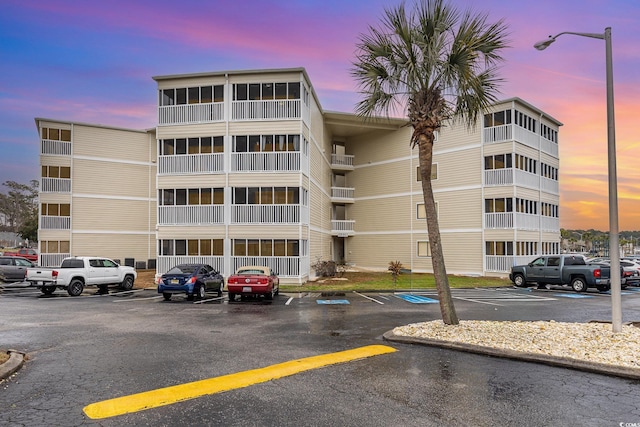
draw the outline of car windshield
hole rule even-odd
[[[198,266],[192,265],[179,265],[170,269],[166,274],[193,274],[193,273]]]

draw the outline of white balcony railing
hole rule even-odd
[[[189,124],[194,123],[206,123],[224,121],[224,103],[218,102],[216,103],[206,103],[163,106],[158,106],[158,121],[159,125]]]
[[[45,140],[41,140],[41,154],[48,155],[71,156],[72,146],[71,142],[51,140]]]
[[[546,139],[535,133],[518,125],[512,124],[483,128],[483,139],[485,144],[503,142],[514,140],[533,148],[538,149],[555,157],[558,157],[558,144]]]
[[[204,174],[224,171],[224,155],[221,153],[212,153],[210,154],[174,155],[162,155],[158,157],[158,175],[164,175],[191,174]]]
[[[553,180],[542,176],[541,181],[541,190],[542,190],[549,193],[555,194],[559,194],[559,183],[557,180]]]
[[[351,236],[355,234],[354,228],[355,220],[331,220],[332,228],[332,235],[342,237]]]
[[[299,257],[292,256],[288,257],[282,256],[265,257],[261,256],[232,256],[232,266],[234,271],[243,266],[257,265],[268,266],[281,278],[301,278],[308,275],[308,257],[301,256]]]
[[[231,160],[231,170],[243,172],[280,172],[284,171],[297,172],[301,172],[301,158],[303,157],[300,152],[245,152],[241,153],[232,153]]]
[[[487,186],[491,186],[516,185],[535,189],[539,189],[546,192],[554,194],[559,194],[559,186],[558,181],[543,177],[515,168],[508,168],[504,169],[484,170],[485,184]]]
[[[554,232],[559,231],[559,218],[516,212],[495,212],[484,214],[485,222],[485,228],[490,229],[508,229],[549,231]]]
[[[224,265],[224,256],[158,256],[156,263],[156,270],[158,274],[163,274],[173,267],[179,264],[208,264],[221,273],[226,276],[227,276],[231,273],[223,271]]]
[[[232,120],[240,121],[241,120],[276,120],[301,119],[301,104],[298,98],[293,100],[272,100],[232,101]]]
[[[346,202],[353,202],[354,198],[355,188],[339,187],[331,187],[331,195],[332,201],[337,202],[341,201]]]
[[[41,253],[39,256],[39,265],[45,267],[57,267],[61,265],[63,259],[71,256],[70,253]]]
[[[65,216],[46,216],[44,215],[40,217],[40,229],[59,230],[71,230],[71,217]]]
[[[517,265],[521,265],[526,264],[532,261],[536,256],[532,255],[526,256],[502,255],[486,255],[485,258],[485,271],[492,272],[500,272],[505,273],[510,272],[512,266]]]
[[[158,224],[163,225],[193,225],[216,224],[220,224],[224,223],[224,209],[223,205],[188,205],[184,206],[158,206]]]
[[[350,155],[332,154],[331,157],[331,165],[333,169],[348,170],[352,170],[354,167],[354,156]]]
[[[308,224],[308,207],[297,205],[231,205],[231,223],[236,224]]]
[[[67,193],[71,193],[71,179],[65,178],[53,178],[41,177],[41,184],[40,188],[42,192]]]

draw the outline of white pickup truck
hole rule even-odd
[[[137,275],[134,268],[120,265],[111,259],[98,257],[72,257],[64,259],[59,267],[52,268],[40,267],[28,268],[26,274],[26,280],[32,286],[36,286],[46,295],[52,294],[57,288],[66,290],[70,296],[78,296],[82,293],[85,286],[97,286],[101,293],[107,292],[108,285],[117,285],[124,290],[132,290]]]

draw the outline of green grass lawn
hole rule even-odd
[[[280,285],[281,292],[322,291],[394,291],[424,289],[435,289],[435,280],[433,274],[417,273],[408,273],[399,275],[395,284],[391,273],[345,272],[342,278],[321,278],[314,282],[308,282],[302,285]],[[512,286],[511,282],[507,279],[487,277],[474,277],[449,275],[449,284],[451,288],[499,287]]]

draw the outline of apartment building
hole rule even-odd
[[[304,68],[184,74],[154,77],[158,88],[158,122],[156,128],[142,131],[43,119],[35,119],[41,138],[40,248],[42,265],[55,265],[62,256],[90,254],[147,262],[161,272],[180,262],[207,262],[227,276],[239,266],[257,264],[270,265],[285,282],[302,283],[314,274],[311,266],[318,260],[332,260],[368,269],[383,270],[395,259],[414,271],[432,271],[416,151],[409,146],[411,130],[404,119],[364,119],[349,113],[323,111]],[[474,128],[450,123],[439,132],[434,148],[434,187],[447,269],[451,274],[504,275],[512,264],[559,250],[558,121],[515,97],[496,104]]]

